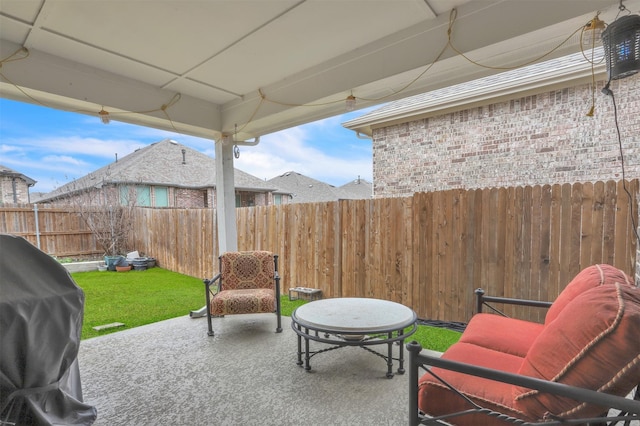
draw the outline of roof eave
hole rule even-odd
[[[591,64],[586,61],[566,67],[562,67],[542,73],[529,75],[524,77],[467,91],[462,91],[446,98],[434,98],[417,105],[412,105],[394,110],[377,114],[373,112],[358,118],[342,123],[343,127],[368,136],[372,137],[374,129],[391,125],[444,114],[464,108],[466,109],[497,102],[512,98],[514,94],[526,95],[541,91],[541,89],[550,90],[561,87],[566,87],[567,83],[577,84],[589,82],[594,78],[599,79],[606,76],[606,68],[604,64],[595,65],[592,70]]]

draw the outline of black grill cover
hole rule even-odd
[[[83,317],[84,293],[75,283],[65,268],[57,261],[34,246],[23,238],[0,233],[0,424],[39,425],[91,425],[97,417],[96,408],[83,402],[77,354],[79,349]]]

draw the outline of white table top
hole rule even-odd
[[[344,332],[348,333],[355,332],[370,333],[393,329],[398,329],[412,325],[417,319],[415,312],[411,309],[401,304],[384,300],[369,298],[331,298],[310,302],[297,308],[294,312],[295,321],[302,326],[329,332]]]

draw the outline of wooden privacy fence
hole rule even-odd
[[[467,322],[473,313],[473,290],[482,286],[488,294],[512,297],[552,300],[582,268],[597,263],[609,263],[634,276],[639,258],[632,216],[637,223],[639,180],[627,182],[603,182],[417,193],[413,197],[253,207],[237,209],[238,245],[239,250],[265,249],[279,254],[283,293],[295,285],[322,289],[324,297],[373,297],[396,301],[411,307],[423,318]],[[212,277],[217,271],[217,239],[215,211],[211,209],[161,209],[137,208],[132,248],[156,258],[161,267],[201,278]],[[16,217],[17,213],[0,209],[0,231],[25,235],[31,241],[30,220]],[[84,227],[76,222],[64,222],[74,215],[60,210],[60,220],[39,219],[56,229],[43,229],[47,235],[62,231],[61,239]],[[506,313],[530,320],[542,321],[544,312],[514,307],[505,309]]]
[[[240,250],[263,249],[279,253],[283,292],[294,286],[321,288],[325,297],[373,297],[396,301],[412,307],[421,318],[466,322],[473,315],[473,290],[482,286],[491,295],[552,300],[582,268],[597,263],[610,263],[635,276],[637,245],[632,223],[631,206],[637,223],[638,179],[628,182],[609,182],[433,192],[416,194],[412,197],[368,200],[343,200],[336,202],[251,207],[237,210],[238,246]],[[136,228],[136,245],[153,254],[168,268],[199,277],[210,277],[217,269],[217,238],[211,210],[161,210],[141,209]],[[507,313],[531,320],[542,320],[544,313],[516,307],[505,308]]]
[[[8,207],[4,206],[0,207],[0,233],[7,233],[23,237],[46,253],[61,258],[69,257],[78,258],[94,257],[104,253],[98,246],[96,239],[77,212],[67,207],[56,207],[25,204]]]

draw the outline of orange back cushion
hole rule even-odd
[[[640,288],[617,283],[590,289],[579,295],[560,312],[555,320],[545,326],[544,330],[533,343],[522,364],[519,373],[528,376],[618,395],[625,396],[640,382]],[[596,416],[602,414],[603,408],[577,402],[573,400],[549,395],[514,385],[515,406],[534,417],[542,419],[550,413],[561,417]]]
[[[631,286],[634,286],[633,281],[629,276],[619,269],[606,264],[588,266],[575,276],[575,277],[565,288],[560,294],[549,309],[545,318],[545,324],[548,324],[555,319],[564,308],[575,298],[590,289],[598,286],[619,283]]]

